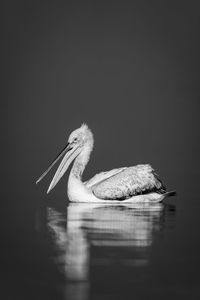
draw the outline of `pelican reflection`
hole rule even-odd
[[[90,277],[90,269],[91,265],[106,264],[112,265],[112,263],[127,264],[130,266],[144,266],[148,264],[150,257],[150,250],[156,234],[155,233],[160,231],[165,221],[164,215],[166,210],[165,205],[160,203],[155,204],[129,205],[113,206],[104,204],[70,203],[66,212],[60,212],[53,208],[48,206],[47,213],[47,219],[48,229],[56,248],[56,262],[65,273],[67,280],[78,281],[88,281]],[[104,249],[102,255],[95,255],[95,251],[100,250]]]

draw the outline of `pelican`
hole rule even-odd
[[[75,130],[70,134],[67,145],[64,148],[43,174],[39,178],[36,182],[37,183],[42,180],[45,176],[59,159],[64,156],[53,178],[47,191],[48,194],[55,186],[67,170],[71,163],[74,162],[68,180],[68,197],[70,201],[77,202],[86,202],[123,203],[160,202],[167,196],[175,195],[175,192],[167,192],[162,182],[152,167],[148,164],[140,164],[135,166],[119,168],[97,174],[92,178],[86,182],[82,182],[82,175],[90,157],[93,148],[94,142],[93,134],[86,124],[82,124],[81,127]]]

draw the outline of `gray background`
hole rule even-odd
[[[55,5],[54,1],[13,1],[4,3],[3,12],[3,47],[5,51],[3,58],[5,64],[3,86],[4,94],[2,98],[3,140],[9,159],[2,164],[6,169],[3,178],[7,179],[14,192],[22,198],[35,191],[34,181],[46,167],[65,143],[70,132],[80,126],[85,121],[93,131],[95,138],[95,146],[91,161],[83,178],[87,178],[100,171],[117,167],[149,162],[158,172],[169,189],[177,189],[180,194],[183,187],[188,194],[195,188],[198,182],[197,178],[199,157],[199,103],[199,26],[197,2],[186,3],[179,1],[120,1],[91,2],[58,1]],[[62,198],[66,192],[66,180],[63,179],[54,195],[61,192]],[[45,191],[49,182],[48,180],[41,188]],[[7,162],[12,167],[7,169]]]

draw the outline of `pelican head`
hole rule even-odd
[[[41,181],[51,169],[58,160],[64,155],[64,157],[61,162],[51,182],[47,192],[48,193],[52,190],[67,170],[71,163],[79,156],[81,156],[82,160],[81,161],[84,166],[88,163],[89,155],[93,147],[93,136],[91,131],[86,124],[82,124],[81,127],[73,131],[69,136],[67,144],[63,149],[53,161],[47,169],[39,178],[36,182],[37,183]]]
[[[75,130],[69,135],[68,142],[71,146],[75,145],[79,145],[79,147],[82,147],[87,144],[92,144],[93,146],[93,136],[91,131],[86,124],[82,124],[81,127]]]

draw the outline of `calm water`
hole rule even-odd
[[[65,299],[69,300],[90,299],[161,299],[189,299],[197,299],[200,294],[199,281],[199,248],[198,205],[192,205],[195,201],[191,199],[189,209],[187,205],[182,205],[180,197],[172,197],[164,204],[135,206],[131,205],[112,206],[110,205],[66,204],[53,201],[33,205],[30,210],[26,207],[17,220],[12,220],[14,227],[8,231],[2,230],[2,262],[1,266],[3,299]]]
[[[52,207],[47,207],[47,222],[46,233],[50,236],[52,246],[55,252],[53,259],[66,279],[66,284],[64,292],[66,299],[88,299],[92,298],[99,299],[120,299],[132,294],[133,295],[143,289],[142,285],[147,281],[153,285],[154,280],[148,270],[152,263],[154,243],[163,235],[163,231],[168,231],[173,230],[174,226],[175,207],[159,205],[149,207],[141,206],[136,207],[128,206],[113,206],[95,205],[95,206],[80,204],[71,204],[67,207],[66,212],[59,211]]]

